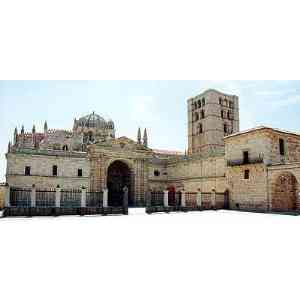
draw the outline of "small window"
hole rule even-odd
[[[243,154],[243,162],[244,164],[248,164],[249,162],[249,152],[248,151],[244,151]]]
[[[205,98],[202,98],[202,106],[205,106],[206,100],[205,102]]]
[[[200,122],[200,124],[198,124],[198,132],[199,134],[203,133],[203,126]]]
[[[68,146],[66,145],[63,146],[63,151],[68,151]]]
[[[219,100],[219,104],[222,105],[222,98],[220,96]]]
[[[154,176],[160,176],[160,171],[159,170],[155,170],[154,172]]]
[[[55,164],[52,168],[52,174],[53,176],[57,176],[58,172],[58,168]]]
[[[199,119],[199,115],[196,111],[194,115],[195,121],[198,121]]]
[[[205,114],[204,110],[201,110],[201,117],[202,119],[205,118]]]
[[[221,110],[221,118],[224,118],[224,112],[225,111]]]
[[[227,124],[224,124],[224,132],[226,135],[227,131]]]
[[[285,155],[285,149],[284,140],[280,138],[279,141],[279,147],[280,155]]]
[[[25,169],[25,176],[30,176],[31,174],[31,167],[30,166],[26,166]]]
[[[83,172],[82,169],[78,169],[78,177],[82,177],[83,176]]]
[[[249,179],[250,171],[248,169],[244,171],[244,179]]]

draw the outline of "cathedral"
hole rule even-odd
[[[262,126],[243,131],[239,127],[239,96],[226,94],[210,89],[196,96],[187,99],[188,127],[188,151],[184,153],[165,150],[149,149],[147,131],[138,129],[136,141],[125,137],[117,137],[114,122],[103,118],[94,112],[74,120],[72,130],[49,129],[46,121],[42,132],[38,132],[34,125],[31,132],[25,132],[24,127],[19,131],[15,129],[13,141],[9,143],[6,157],[7,161],[6,182],[10,187],[27,188],[34,186],[39,189],[54,189],[58,186],[65,189],[79,189],[84,187],[92,191],[108,190],[109,201],[113,202],[116,196],[124,187],[128,188],[128,206],[145,206],[146,191],[180,191],[210,193],[229,193],[229,208],[275,211],[300,210],[299,193],[300,169],[300,137],[298,133]]]

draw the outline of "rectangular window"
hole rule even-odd
[[[58,174],[58,168],[55,164],[52,169],[52,174],[53,176],[57,176]]]
[[[243,162],[244,164],[248,164],[249,162],[249,152],[248,151],[244,151],[243,154]]]
[[[31,174],[31,167],[30,166],[26,166],[25,169],[25,176],[30,176]]]
[[[83,172],[82,169],[78,169],[78,177],[82,177],[83,176]]]
[[[285,155],[285,149],[284,140],[280,138],[279,141],[279,147],[280,155]]]
[[[245,170],[244,173],[244,179],[249,179],[250,171],[249,170]]]

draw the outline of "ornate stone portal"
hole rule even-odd
[[[118,201],[118,195],[126,185],[129,190],[129,206],[143,206],[145,203],[145,194],[148,188],[148,174],[149,160],[152,158],[153,154],[152,150],[125,137],[117,138],[101,143],[93,144],[88,146],[88,155],[90,162],[90,189],[92,190],[99,191],[108,188],[110,194],[115,194],[114,201]]]

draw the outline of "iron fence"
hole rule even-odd
[[[164,192],[151,192],[151,199],[150,206],[164,206]]]
[[[36,193],[36,207],[55,207],[56,190],[37,190]]]
[[[11,188],[10,193],[10,206],[15,207],[30,207],[31,205],[31,190],[29,189]]]
[[[197,207],[197,193],[195,192],[187,192],[186,191],[185,196],[186,207],[190,207],[195,208]]]
[[[65,208],[79,208],[81,205],[81,191],[79,190],[62,190],[61,193],[60,207]]]
[[[86,207],[103,207],[103,192],[98,192],[88,191],[86,194]]]

